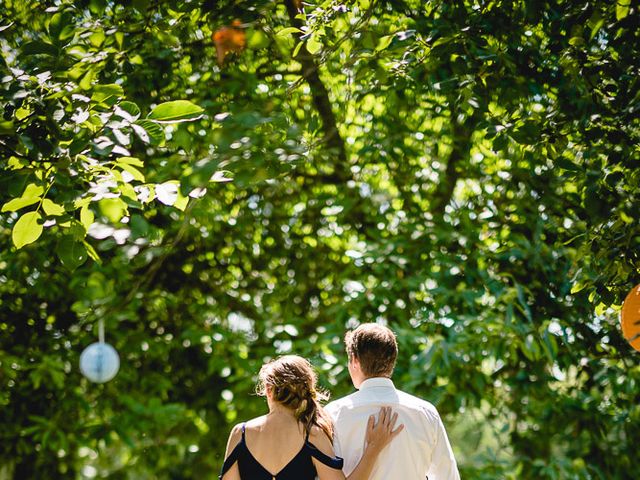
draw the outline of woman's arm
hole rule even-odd
[[[401,425],[394,430],[397,419],[397,414],[392,414],[391,407],[384,407],[380,410],[377,424],[373,415],[370,416],[368,421],[363,455],[355,469],[346,479],[349,480],[367,480],[380,453],[403,429],[405,425]],[[318,473],[319,480],[345,480],[344,474],[340,471],[331,468],[314,459],[313,461]],[[321,440],[316,444],[317,448],[329,455],[334,456],[334,451],[330,441],[326,436],[321,435]]]
[[[236,425],[232,430],[229,436],[226,449],[225,456],[226,460],[240,441],[242,436],[241,425]],[[223,480],[241,480],[241,479],[237,462],[235,462],[231,467],[221,478]]]

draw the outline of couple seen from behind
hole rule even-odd
[[[398,351],[395,335],[385,326],[368,322],[345,335],[349,374],[357,392],[332,402],[323,408],[320,403],[328,397],[317,389],[317,376],[307,359],[293,355],[283,356],[264,365],[260,370],[258,392],[267,398],[269,413],[234,427],[229,437],[220,480],[426,480],[460,480],[457,465],[444,427],[436,408],[428,402],[396,389],[391,379]]]

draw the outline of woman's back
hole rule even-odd
[[[305,434],[303,426],[291,415],[274,415],[270,414],[252,420],[240,426],[239,438],[235,447],[225,462],[221,478],[229,471],[230,478],[235,478],[255,480],[312,480],[316,478],[316,469],[313,463],[314,458],[318,461],[334,469],[342,469],[342,460],[338,458],[333,458],[320,451]],[[313,427],[311,438],[324,434],[319,428]]]
[[[278,473],[301,451],[305,443],[305,436],[302,426],[293,417],[283,416],[272,416],[266,415],[250,421],[246,423],[245,439],[247,448],[255,459],[269,472]]]

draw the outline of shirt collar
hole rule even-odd
[[[369,378],[363,381],[360,385],[359,389],[360,391],[365,390],[371,388],[382,387],[391,388],[395,388],[393,382],[390,378],[382,377],[372,377],[374,378]]]

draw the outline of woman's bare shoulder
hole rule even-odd
[[[264,427],[266,419],[266,415],[265,415],[251,419],[246,422],[245,423],[245,430],[253,431],[260,430]]]
[[[318,426],[314,425],[311,429],[309,436],[309,442],[313,444],[316,448],[327,455],[334,456],[334,450],[332,442],[332,439],[328,437],[326,433]]]

